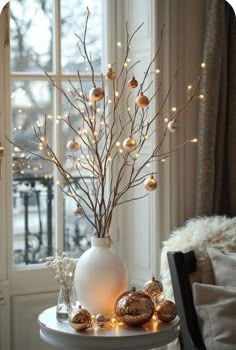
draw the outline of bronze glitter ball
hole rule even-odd
[[[116,316],[118,320],[129,326],[134,326],[132,327],[140,326],[144,324],[150,320],[153,315],[154,311],[154,305],[150,297],[145,293],[141,291],[136,291],[136,287],[133,287],[132,290],[126,292],[121,295],[116,302],[115,306],[115,310]]]

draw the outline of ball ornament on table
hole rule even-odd
[[[156,280],[154,276],[152,279],[152,280],[146,282],[144,286],[144,292],[149,295],[152,299],[153,300],[160,295],[163,291],[163,287],[160,281]]]
[[[174,132],[177,130],[177,123],[175,119],[171,121],[170,121],[167,126],[168,130],[173,133]]]
[[[126,292],[121,295],[116,302],[115,307],[115,311],[117,319],[125,324],[129,326],[134,326],[132,327],[140,326],[144,324],[150,320],[153,315],[154,311],[154,305],[150,297],[145,293],[141,291],[136,291],[136,287],[133,287],[132,290]]]
[[[112,68],[109,68],[108,72],[106,74],[106,79],[109,80],[115,80],[116,76],[115,70],[114,72]]]
[[[169,300],[163,300],[158,303],[155,309],[155,313],[159,320],[160,320],[167,323],[171,321],[175,318],[177,314],[176,307],[175,303]]]
[[[135,78],[134,76],[129,80],[128,85],[128,87],[134,89],[138,86],[138,82]]]
[[[90,313],[85,309],[84,309],[80,306],[78,310],[71,313],[69,318],[69,322],[72,327],[73,328],[78,331],[83,331],[92,326],[92,318]]]
[[[102,100],[104,97],[104,89],[100,87],[94,87],[96,88],[92,88],[89,93],[89,99],[95,102]]]
[[[157,187],[158,183],[156,179],[152,176],[151,177],[146,179],[144,182],[144,186],[146,190],[150,191],[154,191]]]
[[[147,107],[149,103],[149,101],[148,97],[142,94],[140,94],[136,99],[136,101],[135,101],[138,107],[143,108]]]
[[[101,327],[104,326],[107,321],[107,319],[104,315],[100,314],[97,314],[95,318],[95,322],[97,326]]]
[[[127,152],[131,152],[135,150],[137,146],[136,140],[131,136],[132,137],[126,138],[123,142],[123,149]]]
[[[78,142],[74,139],[70,141],[69,141],[66,146],[68,151],[75,152],[79,150],[80,148],[80,146]]]

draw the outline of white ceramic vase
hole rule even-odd
[[[111,317],[114,313],[114,306],[117,299],[123,292],[127,290],[128,275],[126,265],[121,257],[109,247],[107,238],[95,238],[94,236],[91,240],[91,247],[85,252],[82,255],[79,259],[76,266],[74,278],[77,297],[80,304],[92,314],[95,315],[99,313],[107,317]]]

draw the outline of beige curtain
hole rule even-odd
[[[196,215],[204,215],[223,214],[231,216],[236,216],[236,21],[234,12],[228,3],[222,0],[207,0],[207,12],[204,49],[204,60],[206,67],[201,83],[201,92],[205,96],[204,101],[200,104],[199,115],[199,123],[198,166],[196,200]]]

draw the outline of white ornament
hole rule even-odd
[[[170,121],[167,126],[168,130],[171,132],[175,132],[177,129],[177,123],[175,119],[171,121]]]
[[[68,151],[75,152],[79,150],[80,148],[80,146],[78,142],[74,139],[70,141],[66,144],[68,145],[66,146]]]

